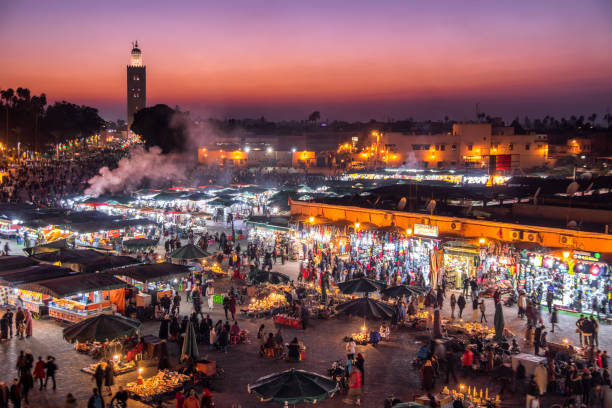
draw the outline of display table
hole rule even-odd
[[[129,383],[124,387],[131,398],[147,403],[151,402],[155,399],[167,396],[172,399],[176,390],[182,388],[189,379],[188,376],[176,372],[161,370],[155,376],[144,379],[140,379],[136,382]]]
[[[28,299],[22,299],[23,303],[23,307],[33,313],[33,317],[37,318],[48,314],[48,303],[52,299],[49,298],[45,299],[41,299],[41,301],[32,300]],[[8,297],[8,304],[16,307],[18,302],[16,295],[10,294]]]
[[[525,374],[528,379],[534,372],[539,363],[546,363],[548,358],[524,353],[520,353],[512,356],[512,370],[516,371],[520,361],[525,368]]]
[[[453,408],[453,399],[451,396],[443,394],[435,394],[434,396],[439,404],[440,408]],[[425,406],[430,406],[430,400],[426,394],[422,396],[415,396],[415,402]]]
[[[112,314],[113,311],[109,302],[95,303],[83,305],[85,307],[78,309],[69,309],[62,307],[58,307],[55,303],[51,302],[49,305],[49,316],[53,318],[71,322],[79,322],[89,317],[99,314]]]
[[[273,317],[274,322],[280,325],[289,326],[295,328],[300,328],[302,327],[302,323],[301,319],[288,316],[289,315],[280,314],[278,314]]]
[[[122,362],[113,362],[114,366],[114,376],[118,376],[132,372],[138,370],[134,361],[129,362],[125,362],[121,361]],[[90,375],[94,375],[94,374],[99,363],[95,363],[81,369],[81,371]]]

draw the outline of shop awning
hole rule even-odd
[[[249,217],[246,221],[247,224],[256,227],[270,229],[274,230],[289,231],[289,217],[271,217],[255,216],[253,217]]]
[[[156,263],[154,264],[144,264],[113,269],[106,271],[107,274],[111,274],[119,276],[126,276],[140,282],[152,282],[164,280],[169,280],[182,277],[187,276],[191,273],[190,269],[186,265],[182,265],[167,263]]]
[[[68,249],[68,244],[66,239],[61,239],[59,240],[53,241],[46,244],[41,245],[24,249],[24,251],[30,255],[41,253],[54,252],[60,249]]]
[[[0,272],[0,286],[13,286],[18,284],[58,278],[74,274],[75,272],[68,268],[45,264],[38,264],[40,265],[35,265],[24,268]]]
[[[62,249],[54,252],[40,253],[31,257],[41,262],[52,263],[59,262],[68,267],[78,272],[87,273],[102,271],[107,269],[136,264],[140,262],[131,256],[122,256],[110,255],[89,249],[82,250],[66,249]]]
[[[0,259],[0,271],[11,270],[28,267],[28,266],[37,265],[38,263],[36,260],[25,256],[2,256]]]
[[[444,252],[447,253],[457,255],[472,256],[479,255],[480,253],[479,247],[473,244],[468,243],[459,241],[449,241],[444,244]]]
[[[109,290],[127,287],[127,284],[114,276],[102,273],[103,274],[78,274],[52,279],[29,283],[19,284],[17,288],[43,294],[46,294],[58,298],[62,298],[81,293],[103,290]]]

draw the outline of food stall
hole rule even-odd
[[[127,284],[111,275],[103,274],[75,274],[62,277],[20,284],[15,287],[20,290],[25,290],[43,295],[49,295],[52,299],[48,302],[49,316],[56,319],[72,322],[78,322],[94,315],[104,313],[112,313],[118,306],[112,307],[117,300],[124,299],[123,290]]]
[[[189,379],[189,376],[176,372],[164,370],[160,370],[154,376],[143,379],[140,375],[137,381],[128,383],[125,388],[131,398],[146,403],[148,403],[165,396],[172,397],[177,389],[182,388]],[[140,374],[142,369],[138,369]]]
[[[51,300],[50,296],[16,288],[15,286],[22,283],[26,283],[49,279],[62,277],[74,274],[73,270],[52,265],[43,265],[41,264],[12,270],[0,271],[0,287],[6,294],[6,303],[14,307],[21,306],[30,311],[35,319],[48,314],[48,304]]]
[[[151,303],[156,304],[162,297],[167,296],[172,298],[173,294],[172,284],[177,280],[184,277],[189,276],[191,272],[188,266],[163,262],[165,263],[148,264],[144,264],[111,269],[105,272],[113,275],[135,287],[141,292],[150,296],[149,301],[143,301],[142,306],[149,306],[144,303]]]

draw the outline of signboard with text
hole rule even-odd
[[[418,235],[430,237],[438,237],[439,232],[438,230],[438,226],[434,226],[425,224],[414,224],[414,226],[413,231],[415,235]]]

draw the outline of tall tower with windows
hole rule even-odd
[[[146,106],[146,66],[143,65],[142,58],[142,52],[138,47],[138,43],[136,40],[132,45],[130,65],[127,66],[127,117],[128,133],[129,133],[133,122],[135,113]]]

